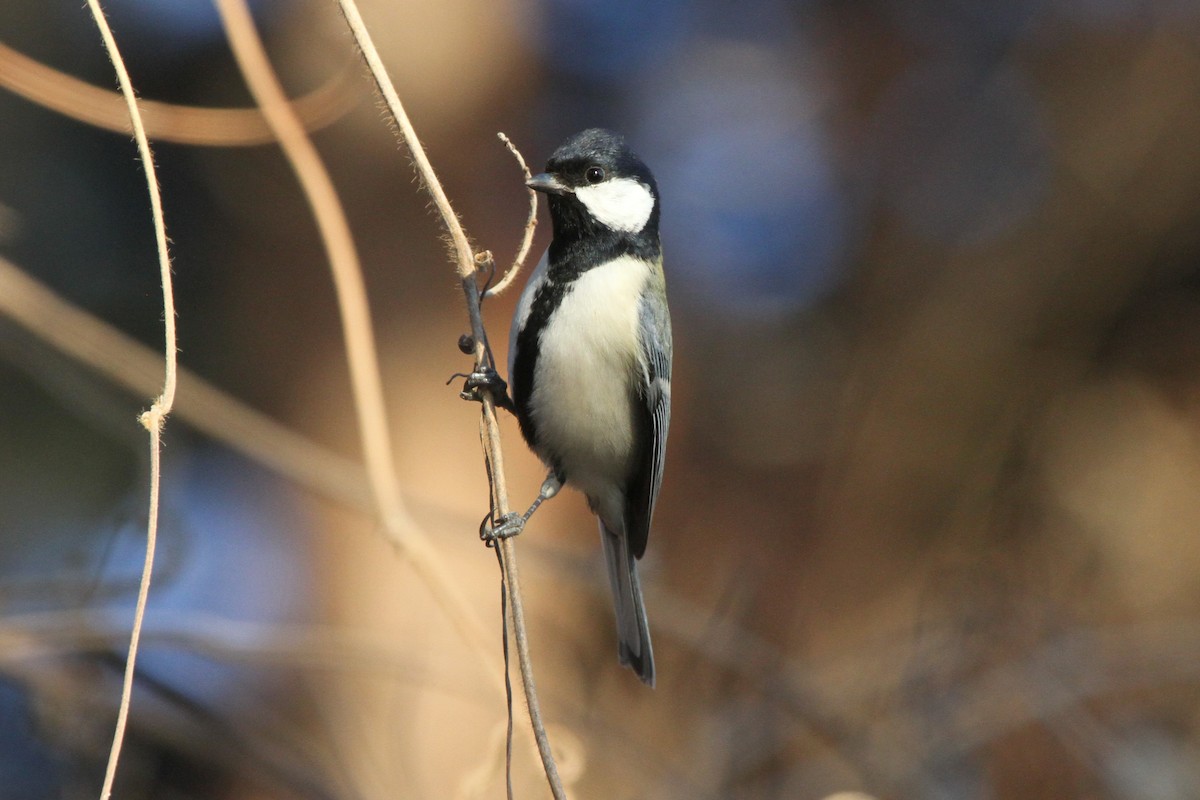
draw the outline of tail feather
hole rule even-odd
[[[635,560],[629,547],[627,537],[614,531],[601,522],[600,528],[608,575],[613,597],[619,646],[619,659],[622,664],[631,668],[643,682],[653,688],[655,681],[655,670],[648,624]]]

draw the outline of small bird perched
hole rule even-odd
[[[509,378],[515,409],[525,440],[551,471],[538,500],[549,498],[566,482],[582,492],[598,519],[616,613],[620,661],[652,687],[655,681],[654,659],[636,563],[643,556],[662,479],[669,421],[672,342],[658,227],[660,210],[657,185],[650,171],[617,134],[591,128],[570,138],[553,153],[544,173],[532,177],[527,186],[546,194],[554,233],[548,251],[529,278],[516,309],[510,333]]]

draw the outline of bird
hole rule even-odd
[[[523,437],[550,472],[532,509],[567,484],[583,494],[598,522],[615,612],[619,661],[652,688],[656,674],[650,634],[637,567],[646,550],[653,515],[662,482],[670,417],[672,337],[659,233],[659,188],[650,170],[618,134],[594,127],[572,136],[553,152],[543,173],[531,177],[526,186],[546,196],[553,236],[546,253],[529,277],[515,309],[510,334],[508,372],[513,404]]]

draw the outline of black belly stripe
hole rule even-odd
[[[532,416],[530,404],[539,348],[538,341],[552,312],[561,302],[569,287],[548,278],[535,294],[527,320],[517,337],[517,354],[514,361],[511,379],[514,388],[513,397],[522,434],[529,446],[540,456],[544,457],[539,445],[536,426]]]

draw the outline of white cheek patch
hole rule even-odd
[[[631,178],[617,178],[592,186],[585,186],[575,189],[575,194],[596,221],[612,229],[636,234],[645,227],[653,211],[655,200],[648,186]]]

